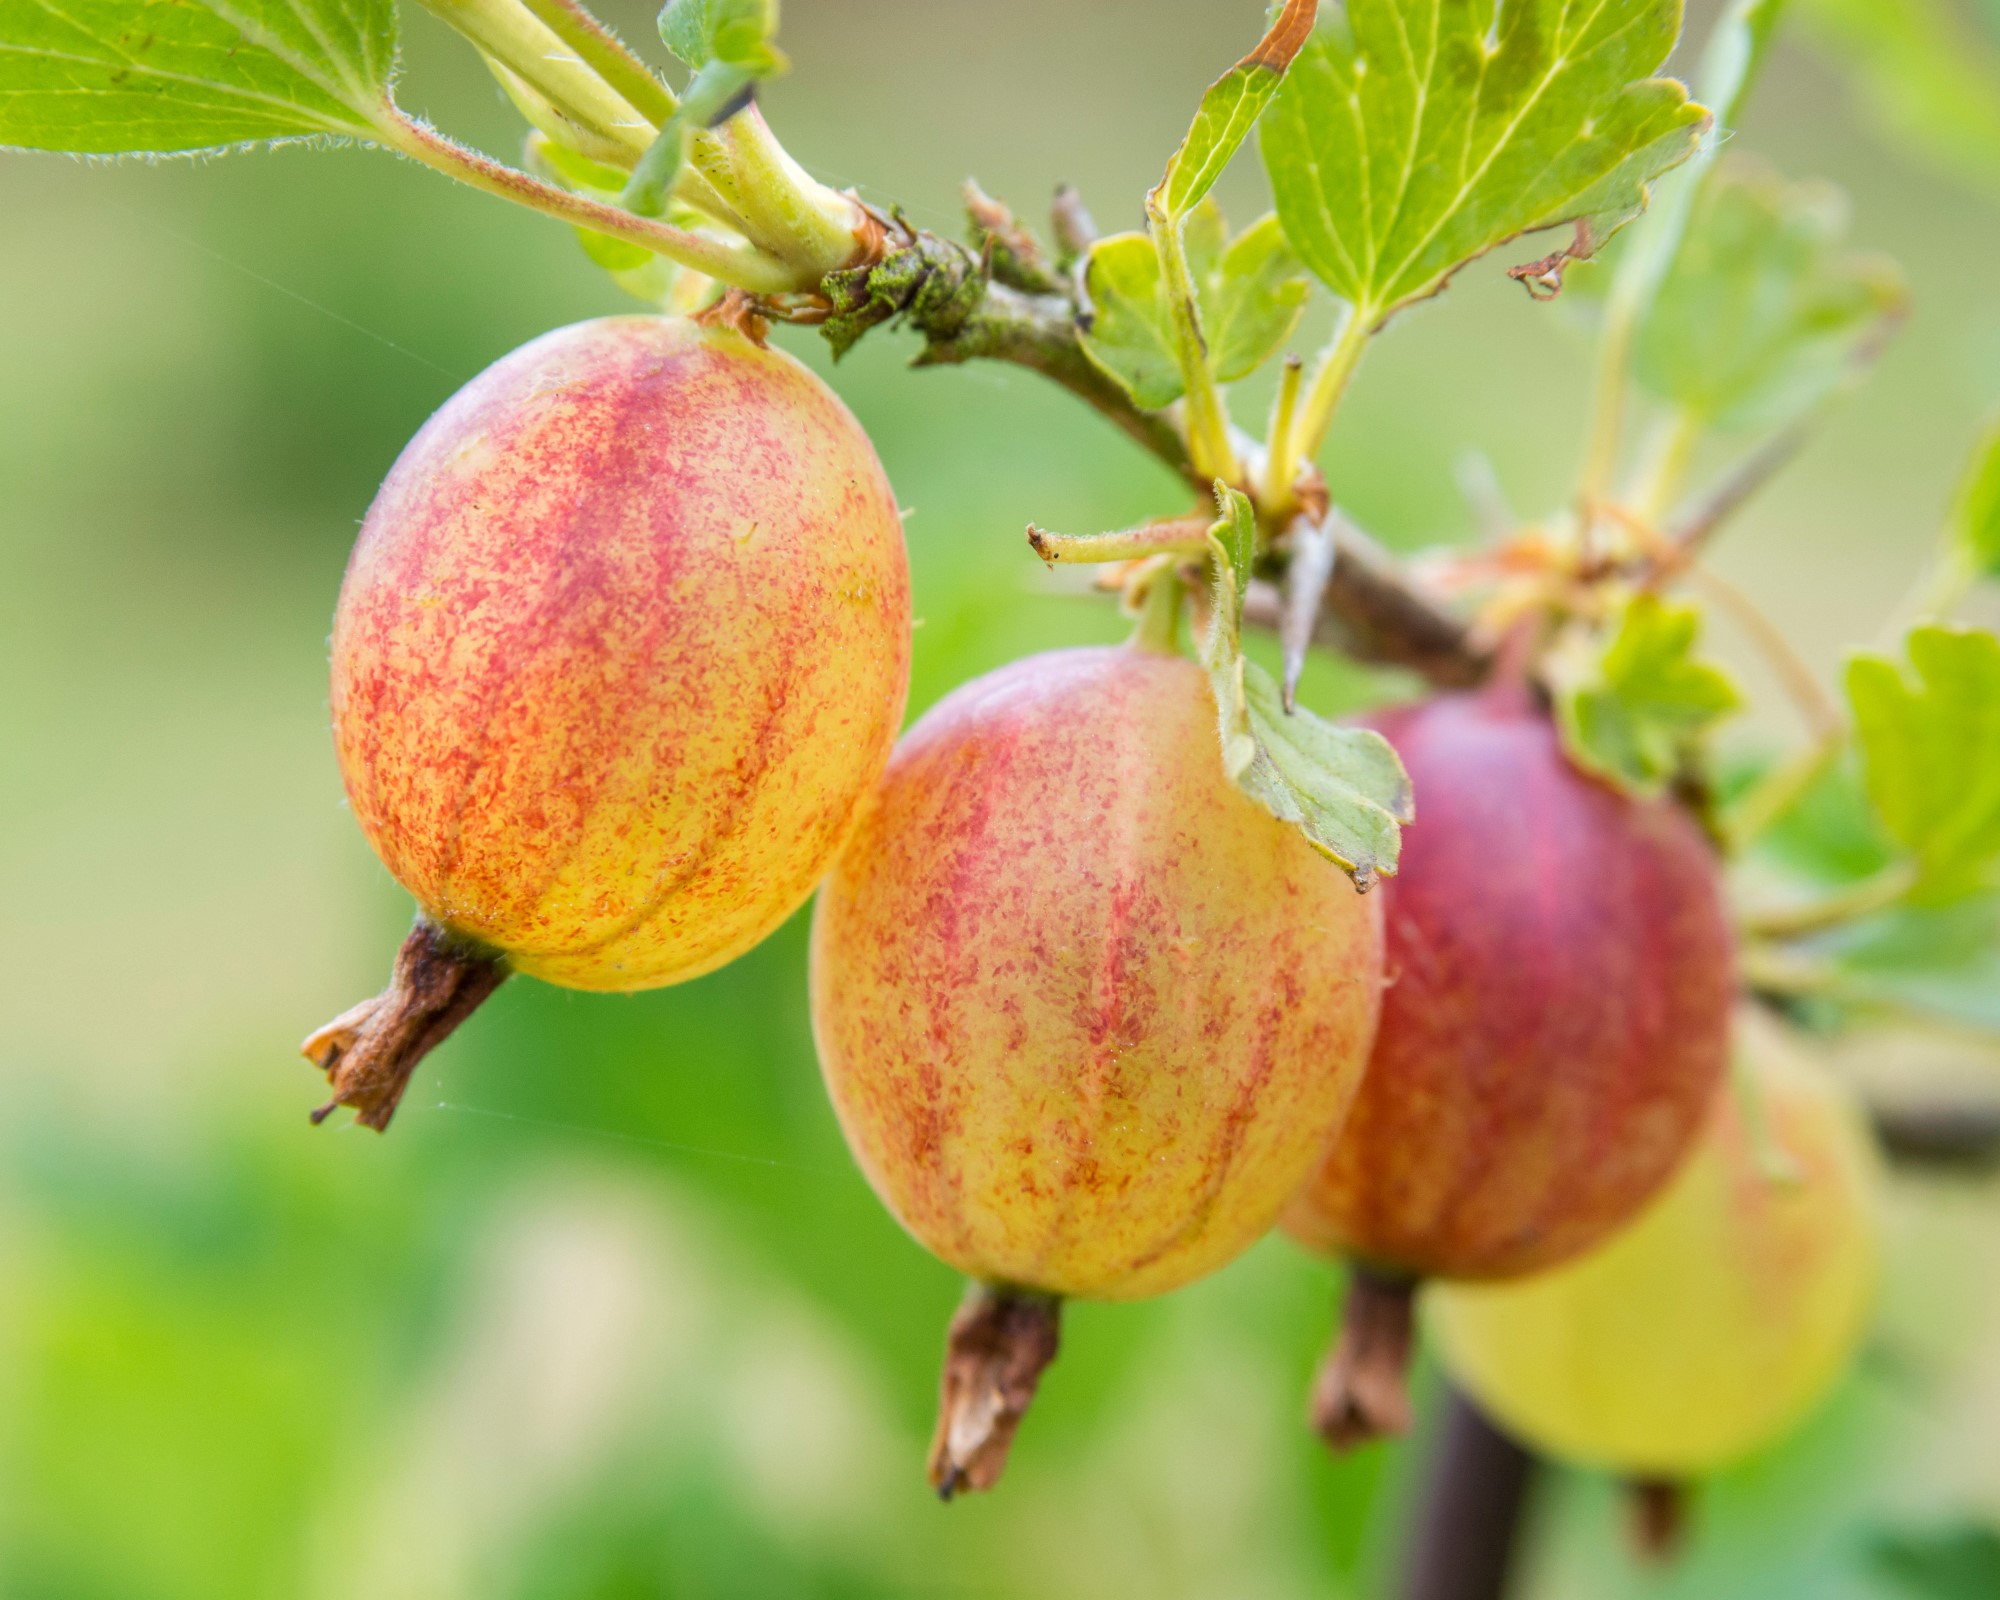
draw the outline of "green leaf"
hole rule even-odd
[[[1984,1524],[1968,1524],[1919,1533],[1905,1532],[1877,1537],[1872,1550],[1875,1566],[1914,1600],[1989,1600],[2000,1591],[2000,1531]]]
[[[1696,607],[1670,604],[1651,594],[1640,594],[1628,606],[1610,645],[1597,655],[1580,651],[1557,663],[1560,721],[1568,750],[1580,765],[1639,793],[1657,793],[1673,775],[1686,749],[1715,723],[1740,707],[1742,698],[1726,672],[1694,656],[1702,619]]]
[[[1282,82],[1284,74],[1311,33],[1319,0],[1286,0],[1258,47],[1206,91],[1188,135],[1173,157],[1153,195],[1159,208],[1169,219],[1184,217],[1206,196],[1243,143]]]
[[[1230,240],[1220,210],[1210,201],[1198,206],[1184,224],[1184,242],[1212,367],[1219,382],[1233,382],[1249,375],[1276,353],[1298,325],[1311,288],[1273,215]],[[1154,241],[1143,233],[1128,233],[1103,238],[1093,246],[1085,267],[1085,286],[1093,312],[1081,333],[1085,351],[1095,363],[1125,386],[1140,407],[1157,410],[1180,398],[1185,391],[1167,288]]]
[[[1256,551],[1255,511],[1246,496],[1218,481],[1217,498],[1223,514],[1210,534],[1214,587],[1209,635],[1203,653],[1217,705],[1222,758],[1230,778],[1280,820],[1296,825],[1315,849],[1349,872],[1363,893],[1382,875],[1394,875],[1400,856],[1400,826],[1414,821],[1411,783],[1392,747],[1375,731],[1331,725],[1302,708],[1287,713],[1277,681],[1241,652],[1241,607]]]
[[[1166,407],[1186,392],[1177,356],[1161,264],[1153,241],[1144,233],[1127,233],[1100,238],[1091,248],[1084,270],[1085,291],[1091,308],[1079,331],[1083,348],[1092,361],[1126,388],[1138,406],[1150,410]]]
[[[1575,5],[1566,0],[1351,0],[1301,51],[1264,121],[1260,140],[1284,227],[1304,262],[1372,327],[1411,302],[1437,292],[1460,266],[1520,234],[1575,222],[1576,239],[1542,267],[1558,277],[1567,258],[1587,255],[1645,206],[1648,182],[1692,154],[1707,118],[1678,82],[1653,77],[1674,46],[1680,23],[1680,0],[1633,0]]]
[[[1230,241],[1218,256],[1197,254],[1194,224],[1188,226],[1188,244],[1203,329],[1217,381],[1230,384],[1251,375],[1278,352],[1296,329],[1310,295],[1311,283],[1290,247],[1276,216],[1272,213]]]
[[[778,26],[779,0],[668,0],[657,19],[661,38],[676,57],[696,72],[716,63],[739,69],[755,78],[783,72],[788,62],[773,42]]]
[[[2000,422],[1993,424],[1974,453],[1973,463],[1959,494],[1952,516],[1950,534],[1957,556],[1967,570],[1985,578],[2000,578]]]
[[[1989,183],[2000,182],[2000,50],[1966,24],[1961,9],[1947,0],[1799,0],[1811,36],[1852,76],[1875,123],[1906,149],[1950,171]]]
[[[1868,794],[1888,834],[1916,860],[1926,896],[1937,901],[1981,888],[2000,852],[2000,639],[1982,630],[1927,626],[1912,630],[1906,645],[1913,676],[1888,659],[1862,655],[1849,662],[1847,682]]]
[[[1849,1001],[1913,1010],[1979,1030],[2000,1032],[2000,895],[1980,893],[1939,906],[1896,906],[1828,939],[1823,948],[1839,977],[1836,996]]]
[[[1716,430],[1775,429],[1797,418],[1841,384],[1908,302],[1904,280],[1892,262],[1843,250],[1848,214],[1843,196],[1825,184],[1789,184],[1770,173],[1739,165],[1719,172],[1702,193],[1683,244],[1641,331],[1636,352],[1635,373],[1645,388]]]
[[[64,0],[0,0],[0,146],[90,154],[186,152],[321,135],[372,137],[388,111],[387,90],[395,58],[396,30],[393,0]]]

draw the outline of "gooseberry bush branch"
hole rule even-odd
[[[1719,1039],[1736,989],[1827,1027],[1915,1014],[2000,1037],[2000,641],[1956,619],[1970,593],[2000,575],[2000,432],[1985,438],[1946,517],[1936,557],[1883,650],[1855,655],[1836,694],[1705,560],[1712,546],[1884,357],[1909,308],[1896,266],[1849,246],[1841,196],[1723,150],[1789,13],[1788,0],[1731,0],[1705,47],[1693,90],[1665,73],[1683,26],[1679,0],[1578,7],[1513,0],[1477,7],[1422,0],[1282,0],[1199,101],[1130,232],[1102,235],[1074,191],[1058,191],[1046,241],[1006,204],[968,183],[963,242],[816,181],[763,117],[759,87],[783,71],[776,0],[668,0],[657,21],[679,88],[575,0],[426,0],[506,92],[525,124],[518,162],[471,148],[398,106],[395,0],[102,0],[76,18],[29,6],[0,11],[0,145],[92,155],[188,153],[294,140],[362,140],[573,227],[586,255],[645,305],[695,318],[573,333],[576,349],[524,351],[473,386],[540,393],[571,360],[614,389],[646,362],[691,361],[759,375],[777,434],[818,403],[808,382],[763,346],[773,324],[816,329],[836,358],[893,325],[916,337],[918,368],[998,361],[1038,373],[1089,406],[1165,467],[1173,487],[1137,528],[1055,533],[1029,522],[1029,549],[1050,566],[1094,565],[1138,620],[1137,653],[1049,671],[1079,704],[1130,706],[1136,683],[1196,688],[1204,767],[1182,801],[1274,833],[1334,890],[1360,949],[1376,916],[1298,842],[1338,864],[1362,893],[1395,874],[1425,799],[1382,732],[1323,721],[1298,700],[1310,648],[1460,690],[1496,681],[1520,772],[1547,777],[1546,804],[1603,830],[1603,793],[1671,815],[1683,878],[1707,893],[1719,856],[1738,871],[1734,969],[1727,924],[1699,953],[1726,1001],[1704,1019]],[[1486,543],[1397,559],[1363,530],[1319,460],[1382,333],[1491,254],[1532,234],[1555,248],[1506,270],[1537,301],[1567,295],[1595,319],[1594,393],[1580,471],[1562,505],[1526,521],[1489,499]],[[513,969],[598,988],[626,983],[617,972],[448,930],[420,919],[387,992],[314,1035],[307,1048],[369,1125],[385,1126],[414,1064]],[[1006,1282],[961,1316],[931,1475],[943,1494],[991,1484],[1054,1345],[1062,1288]],[[1746,695],[1702,647],[1706,604],[1735,614],[1801,711],[1803,744],[1736,771],[1715,758],[1715,735]],[[1397,1275],[1381,1402],[1352,1415],[1352,1375],[1329,1378],[1328,1432],[1346,1441],[1400,1416],[1413,1272]],[[931,903],[927,873],[887,886],[849,859],[829,882],[853,909],[891,899],[901,929]],[[1239,228],[1215,200],[1217,180],[1256,142],[1273,208]],[[900,582],[901,534],[884,484],[865,521],[878,600]],[[898,718],[907,636],[885,647],[876,712],[884,755]],[[663,982],[697,974],[761,935],[747,924],[720,945],[657,956]],[[866,936],[846,947],[854,1038],[872,1038]],[[857,427],[814,413],[858,481],[876,468]],[[1263,438],[1241,419],[1243,384],[1278,364]],[[1315,296],[1331,299],[1330,333],[1316,352],[1290,349]],[[1164,789],[1186,717],[1149,723]],[[1058,771],[1077,732],[1054,714],[1034,731]],[[464,454],[429,431],[411,450],[448,476]],[[941,735],[978,748],[974,711],[957,706]],[[1184,868],[1185,841],[1160,828],[1154,868]],[[1278,635],[1276,676],[1245,645],[1246,629]],[[629,485],[579,484],[578,495],[666,493],[646,475]],[[884,1150],[939,1140],[923,1127],[882,1131]],[[371,569],[369,603],[391,613],[397,586]],[[1828,839],[1828,812],[1860,817],[1859,839]],[[1292,954],[1288,978],[1327,960],[1308,942]],[[863,1081],[875,1062],[857,1047],[842,1070]],[[360,684],[368,650],[337,645]],[[1047,797],[1024,767],[1022,811]],[[872,617],[884,637],[902,623],[886,602]],[[905,784],[912,815],[935,797]]]

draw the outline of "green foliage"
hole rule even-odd
[[[1170,160],[1165,175],[1154,192],[1154,200],[1162,214],[1173,220],[1186,216],[1207,195],[1251,131],[1281,84],[1284,74],[1311,32],[1318,0],[1287,0],[1255,50],[1207,90],[1186,139]]]
[[[723,64],[758,78],[784,70],[786,59],[772,44],[778,27],[779,0],[668,0],[657,19],[661,38],[678,59],[697,72],[713,64]]]
[[[1986,1600],[2000,1592],[2000,1532],[1985,1524],[1964,1524],[1920,1534],[1906,1533],[1879,1536],[1874,1545],[1873,1554],[1877,1568],[1913,1600]]]
[[[321,135],[370,137],[383,115],[397,45],[393,0],[74,0],[62,6],[10,0],[0,11],[0,145],[91,154],[186,152]]]
[[[1861,655],[1849,663],[1847,682],[1868,794],[1888,834],[1916,862],[1927,899],[1942,900],[1980,888],[2000,851],[2000,638],[1981,630],[1930,626],[1913,629],[1906,642],[1912,677],[1891,660]]]
[[[1741,696],[1727,673],[1694,655],[1702,618],[1696,606],[1671,604],[1648,592],[1631,600],[1609,645],[1600,652],[1579,652],[1560,664],[1559,718],[1569,752],[1581,765],[1639,793],[1657,793],[1674,774],[1693,741],[1741,705]]]
[[[1987,892],[1956,899],[1945,905],[1898,905],[1830,938],[1821,950],[1839,978],[1835,993],[1846,1000],[1914,1011],[1979,1030],[2000,1033],[2000,894]]]
[[[1211,630],[1203,653],[1217,703],[1224,765],[1235,783],[1279,819],[1296,825],[1319,852],[1347,870],[1365,893],[1379,875],[1395,873],[1400,851],[1400,825],[1414,821],[1411,783],[1392,747],[1373,730],[1338,727],[1301,708],[1287,713],[1277,681],[1241,653],[1241,609],[1256,550],[1255,513],[1246,496],[1218,482],[1217,496],[1223,515],[1211,533],[1214,580]]]
[[[1197,207],[1185,223],[1183,239],[1212,370],[1219,381],[1234,382],[1251,374],[1277,353],[1296,327],[1310,293],[1310,283],[1292,254],[1275,216],[1268,216],[1232,239],[1220,210],[1210,200]],[[1094,313],[1081,338],[1087,354],[1149,410],[1167,406],[1186,392],[1174,332],[1173,313],[1157,249],[1147,234],[1127,233],[1100,240],[1089,253],[1085,283]]]
[[[1459,267],[1519,234],[1576,222],[1579,236],[1563,255],[1586,255],[1644,207],[1648,182],[1691,155],[1707,115],[1675,81],[1653,78],[1674,45],[1681,18],[1676,0],[1575,8],[1549,0],[1352,0],[1301,52],[1264,122],[1261,141],[1280,216],[1302,260],[1370,326],[1439,289]]]
[[[1977,449],[1954,508],[1949,533],[1955,559],[1966,572],[1985,578],[2000,578],[2000,422],[1989,428]]]
[[[2000,181],[2000,49],[1967,26],[1960,9],[1948,0],[1801,0],[1801,8],[1814,34],[1854,78],[1879,125],[1908,148],[1946,168],[1989,183]]]
[[[619,197],[622,203],[642,215],[661,215],[685,161],[690,138],[739,107],[743,95],[759,80],[786,70],[788,61],[772,42],[778,23],[778,0],[668,0],[658,17],[658,30],[668,49],[695,71],[675,110],[638,163]]]
[[[1825,184],[1789,184],[1768,173],[1738,168],[1720,173],[1705,186],[1681,249],[1642,330],[1636,353],[1636,373],[1643,386],[1708,427],[1723,431],[1781,427],[1807,411],[1851,374],[1858,357],[1905,308],[1908,295],[1900,272],[1883,258],[1846,253],[1847,208],[1843,196]]]

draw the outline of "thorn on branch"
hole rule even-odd
[[[1302,517],[1294,521],[1290,536],[1290,558],[1284,577],[1279,632],[1283,658],[1282,693],[1286,714],[1295,712],[1297,690],[1328,587],[1336,567],[1336,547],[1332,530],[1323,523]]]
[[[1066,183],[1058,187],[1052,203],[1052,226],[1057,245],[1057,266],[1064,271],[1070,271],[1085,256],[1100,237],[1100,230],[1076,187]]]
[[[976,180],[967,180],[961,192],[974,233],[974,243],[980,247],[994,280],[1031,294],[1060,294],[1064,284],[1039,241],[1027,226],[1019,221],[1006,204],[986,194]]]

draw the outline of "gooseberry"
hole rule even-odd
[[[1827,1393],[1852,1358],[1867,1324],[1878,1267],[1877,1210],[1881,1166],[1865,1116],[1852,1093],[1803,1052],[1770,1016],[1745,1011],[1737,1036],[1742,1087],[1724,1085],[1693,1158],[1637,1221],[1582,1258],[1516,1284],[1438,1284],[1426,1308],[1450,1372],[1505,1426],[1548,1455],[1646,1480],[1682,1480],[1710,1473],[1781,1437]]]
[[[1418,813],[1396,878],[1387,885],[1384,1013],[1363,1086],[1341,1139],[1286,1212],[1285,1228],[1309,1247],[1355,1264],[1340,1341],[1315,1387],[1314,1422],[1336,1448],[1405,1428],[1411,1287],[1422,1277],[1493,1279],[1530,1273],[1583,1252],[1631,1217],[1666,1182],[1691,1147],[1727,1061],[1733,950],[1712,850],[1692,820],[1671,801],[1636,798],[1586,776],[1566,759],[1553,722],[1526,686],[1507,683],[1390,712],[1377,721],[1411,773]]]
[[[1218,750],[1215,705],[1203,670],[1179,655],[1124,647],[1064,651],[1017,662],[957,690],[911,729],[818,899],[812,942],[812,1016],[825,1079],[852,1151],[877,1193],[910,1234],[977,1285],[952,1329],[930,1479],[942,1494],[992,1485],[1055,1341],[1061,1299],[1158,1295],[1212,1271],[1256,1241],[1328,1146],[1351,1100],[1374,1029],[1382,981],[1379,904],[1227,779]]]
[[[560,329],[507,356],[454,395],[402,453],[371,509],[347,571],[332,638],[332,706],[338,759],[356,818],[378,854],[423,910],[389,991],[314,1035],[305,1048],[364,1124],[386,1126],[413,1066],[509,970],[584,990],[638,990],[695,978],[752,947],[808,898],[887,761],[906,696],[910,638],[907,568],[897,507],[866,434],[836,396],[801,364],[727,326],[622,316]]]

